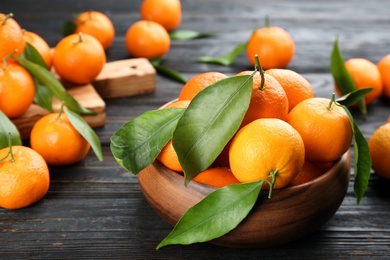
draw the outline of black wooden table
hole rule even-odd
[[[277,248],[265,249],[232,249],[204,243],[187,246],[169,246],[156,252],[155,247],[173,229],[153,211],[144,198],[136,177],[122,169],[115,161],[109,149],[109,138],[122,124],[148,110],[157,108],[178,95],[182,84],[158,75],[156,92],[152,94],[106,100],[107,123],[96,131],[103,145],[104,162],[99,162],[92,152],[81,162],[73,166],[59,168],[51,167],[51,187],[46,197],[34,205],[24,209],[11,211],[0,209],[0,259],[90,258],[127,259],[257,258],[262,259],[385,259],[390,252],[390,182],[380,179],[372,174],[366,195],[358,206],[355,201],[352,177],[346,197],[335,216],[317,232],[301,240]],[[232,66],[225,66],[194,63],[194,58],[205,55],[214,56],[225,54],[238,44],[247,40],[254,28],[263,24],[265,16],[269,16],[271,24],[282,27],[289,31],[296,43],[296,54],[288,67],[306,76],[315,89],[316,96],[329,96],[333,91],[333,80],[330,73],[329,62],[333,42],[338,36],[344,58],[361,57],[376,62],[390,52],[390,1],[382,0],[360,1],[310,1],[306,0],[254,1],[221,0],[215,1],[199,0],[195,1],[183,0],[183,19],[180,29],[188,29],[203,32],[217,32],[215,37],[182,42],[173,41],[170,51],[164,61],[164,65],[182,73],[187,79],[198,73],[209,71],[219,71],[231,75],[243,70],[251,69],[244,55],[240,55]],[[0,0],[0,12],[5,13],[13,12],[22,27],[40,34],[53,47],[61,37],[60,28],[75,13],[92,9],[104,12],[112,19],[116,30],[116,36],[113,46],[107,53],[109,61],[129,58],[124,45],[124,36],[129,25],[138,20],[141,1],[116,0],[112,1],[72,0],[65,1],[55,0]],[[390,101],[381,98],[368,108],[369,115],[366,121],[356,112],[355,118],[367,140],[375,129],[385,122],[390,113]]]

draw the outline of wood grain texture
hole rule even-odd
[[[81,162],[70,167],[58,168],[51,167],[51,184],[48,195],[35,205],[21,210],[11,211],[0,209],[0,259],[205,259],[209,258],[234,259],[242,258],[291,259],[386,259],[390,253],[390,182],[379,178],[373,173],[365,196],[358,206],[353,191],[353,171],[345,199],[336,213],[320,230],[305,238],[277,248],[244,250],[221,247],[206,243],[187,246],[172,246],[156,251],[155,247],[173,228],[157,215],[144,198],[136,177],[124,171],[115,161],[109,149],[110,137],[124,123],[148,110],[156,108],[177,97],[182,85],[158,74],[155,92],[143,95],[106,100],[106,125],[95,130],[102,142],[104,161],[100,163],[92,152]],[[290,32],[296,43],[296,53],[289,67],[303,74],[313,85],[316,96],[329,97],[334,90],[329,68],[332,45],[335,38],[339,37],[341,49],[345,58],[362,57],[375,62],[390,52],[389,17],[390,1],[381,0],[311,1],[305,0],[255,1],[219,0],[211,1],[203,0],[191,1],[183,0],[183,21],[180,28],[206,32],[218,32],[215,37],[183,42],[173,41],[171,49],[163,63],[167,67],[180,71],[187,79],[198,73],[206,71],[219,71],[232,75],[242,70],[251,69],[244,55],[240,55],[233,65],[228,67],[192,62],[197,57],[207,55],[215,56],[227,53],[237,44],[246,41],[253,29],[262,24],[266,14],[270,17],[271,24],[281,26]],[[2,13],[13,12],[22,27],[40,34],[53,47],[61,38],[60,29],[63,23],[79,12],[91,9],[102,11],[111,17],[116,30],[116,37],[112,47],[107,53],[108,60],[112,61],[130,58],[124,46],[124,36],[128,26],[140,18],[138,11],[142,1],[117,0],[113,1],[73,0],[64,1],[56,0],[1,0],[0,7]],[[365,137],[369,138],[375,129],[386,121],[390,113],[390,100],[381,98],[368,108],[369,117],[365,119],[356,111],[352,111]]]

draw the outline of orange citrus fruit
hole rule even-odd
[[[237,179],[233,174],[230,168],[226,167],[214,167],[210,168],[205,170],[206,171],[201,172],[195,177],[191,180],[201,183],[209,185],[215,187],[220,188],[230,184],[239,183]]]
[[[261,118],[278,118],[282,120],[287,120],[288,110],[288,98],[283,88],[280,84],[275,78],[268,74],[264,74],[265,81],[262,89],[260,88],[262,80],[259,72],[257,72],[253,78],[252,94],[250,102],[249,107],[243,119],[242,126],[247,124],[256,119]],[[244,71],[237,74],[238,75],[250,75],[254,72],[250,71]]]
[[[169,50],[170,46],[170,37],[168,33],[164,27],[158,23],[151,21],[145,20],[141,20],[131,25],[128,29],[125,36],[125,44],[128,51],[133,57],[140,58],[145,58],[150,59],[164,56]]]
[[[157,157],[157,161],[158,160],[168,168],[174,171],[181,172],[183,171],[181,166],[176,152],[172,144],[172,140],[169,140],[168,142],[161,151]],[[191,101],[185,100],[178,100],[171,103],[164,107],[165,108],[187,108],[190,102]]]
[[[368,145],[369,145],[371,160],[372,158],[372,168],[378,176],[388,179],[390,179],[390,169],[389,165],[390,157],[390,123],[387,123],[377,128],[369,140]]]
[[[88,11],[81,13],[74,21],[75,25],[76,23],[76,28],[75,33],[81,32],[95,37],[102,45],[105,50],[109,49],[111,46],[115,37],[115,29],[112,22],[108,16],[100,12],[96,11]]]
[[[371,104],[375,100],[382,94],[382,89],[383,89],[381,76],[378,68],[375,64],[368,60],[361,58],[354,58],[346,61],[345,66],[353,81],[357,89],[372,88],[374,89],[365,96],[365,101],[367,105]],[[335,84],[335,90],[340,97],[342,95],[336,84]]]
[[[390,54],[387,55],[381,59],[377,65],[378,68],[382,79],[383,90],[382,91],[384,96],[388,98],[390,98]]]
[[[313,163],[309,161],[305,160],[304,164],[301,171],[298,174],[292,181],[290,184],[290,186],[295,186],[309,182],[317,178],[323,174],[324,172],[317,166]]]
[[[258,29],[254,31],[249,40],[246,49],[247,58],[254,67],[256,63],[255,55],[258,55],[258,57],[264,70],[275,68],[285,68],[293,58],[295,51],[295,44],[292,38],[288,32],[282,28],[274,26],[275,27],[263,27]]]
[[[33,102],[34,97],[35,93],[35,85],[33,79],[27,70],[23,67],[17,63],[9,63],[7,62],[5,66],[0,66],[0,109],[10,118],[14,118],[23,115],[27,110]]]
[[[65,113],[50,113],[39,119],[33,126],[30,136],[30,143],[32,148],[39,153],[40,153],[49,165],[60,166],[73,164],[83,159],[87,154],[90,148],[90,144],[86,140],[73,126],[67,117]]]
[[[33,32],[32,32],[25,30],[23,32],[24,40],[28,43],[32,45],[39,53],[42,57],[49,71],[52,65],[52,52],[50,47],[46,41],[39,35]]]
[[[0,13],[0,62],[8,55],[12,54],[18,56],[24,51],[25,47],[25,41],[23,37],[23,32],[18,22],[12,18],[14,14],[6,14]]]
[[[227,78],[228,76],[222,73],[213,71],[211,72],[206,72],[198,74],[189,79],[184,85],[181,90],[178,97],[179,100],[192,100],[201,90],[214,83],[215,83],[220,80]]]
[[[265,71],[265,73],[270,75],[274,77],[281,85],[285,91],[288,99],[289,107],[289,111],[299,103],[304,100],[310,98],[314,97],[314,91],[312,86],[308,80],[300,74],[292,70],[286,69],[270,69]]]
[[[140,13],[141,11],[141,16],[143,20],[150,20],[158,23],[162,25],[167,31],[171,31],[175,29],[180,25],[182,13],[181,8],[181,4],[179,0],[144,0],[142,3]]]
[[[0,150],[0,207],[8,209],[17,209],[26,207],[40,200],[47,194],[50,183],[49,169],[45,161],[40,154],[28,147],[22,146],[12,146],[11,149],[7,147]]]
[[[351,124],[348,116],[344,109],[333,102],[331,104],[331,99],[316,97],[302,101],[291,110],[288,116],[288,123],[298,131],[304,141],[306,154],[306,159],[313,162],[328,162],[337,160],[350,148],[353,136]]]
[[[232,140],[229,151],[230,166],[233,173],[240,182],[250,182],[260,180],[269,180],[270,174],[276,174],[274,186],[275,189],[287,187],[301,170],[303,166],[305,158],[305,150],[303,140],[297,131],[285,121],[274,118],[262,118],[251,122],[239,130]]]
[[[53,57],[53,65],[56,72],[61,78],[67,81],[78,84],[87,84],[93,81],[97,77],[104,67],[106,60],[106,54],[100,42],[94,37],[87,34],[79,33],[66,36],[55,46]]]

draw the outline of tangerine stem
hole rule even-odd
[[[276,181],[276,176],[278,173],[278,171],[277,170],[273,170],[270,172],[268,177],[272,179],[271,180],[269,183],[270,183],[270,187],[268,195],[268,198],[271,198],[274,185]]]
[[[335,93],[332,93],[332,96],[327,109],[330,110],[334,109],[332,107],[333,103],[335,103]]]
[[[84,42],[83,38],[82,34],[83,36],[82,32],[79,32],[79,41],[80,43]]]
[[[57,119],[57,120],[61,119],[62,114],[64,110],[64,100],[63,102],[62,100],[61,105]]]
[[[6,23],[8,19],[13,17],[13,13],[8,13],[10,14],[5,15],[5,19],[3,20],[1,25],[5,25],[5,23]]]
[[[10,154],[11,156],[11,160],[9,161],[13,162],[15,161],[12,150],[12,147],[11,134],[12,133],[8,132],[8,144],[9,150],[5,157],[0,159],[0,163],[1,162],[6,159]]]
[[[259,71],[261,78],[261,83],[259,87],[260,90],[264,90],[265,78],[264,74],[264,70],[263,70],[257,54],[255,54],[255,59],[256,63],[255,68],[255,73],[257,69],[257,71]]]
[[[265,20],[264,27],[268,28],[269,27],[270,27],[269,17],[267,16],[266,15]]]

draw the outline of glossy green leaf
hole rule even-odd
[[[232,230],[246,217],[253,207],[259,195],[263,182],[262,181],[248,183],[232,184],[216,190],[211,193],[194,206],[187,210],[175,226],[169,235],[158,245],[156,249],[173,244],[179,244],[186,245],[194,243],[209,241],[222,236]]]
[[[49,89],[44,85],[35,77],[33,75],[33,78],[35,86],[35,90],[34,103],[44,108],[50,112],[53,112],[52,104],[53,100],[53,95]],[[42,57],[36,49],[30,44],[26,42],[26,46],[22,56],[23,57],[32,62],[40,65],[44,68],[47,68],[46,64],[43,59]]]
[[[336,102],[347,107],[358,102],[364,98],[367,94],[373,90],[372,88],[364,88],[366,89],[362,89],[356,90],[341,97],[337,99],[336,98]]]
[[[172,79],[177,81],[181,83],[186,83],[187,81],[187,79],[177,71],[169,68],[161,64],[162,59],[153,59],[155,60],[151,60],[151,63],[158,73]]]
[[[247,43],[248,42],[244,42],[237,45],[230,53],[217,57],[204,56],[196,58],[195,60],[196,62],[207,63],[213,63],[222,65],[226,66],[230,66],[241,53],[246,49]]]
[[[238,129],[248,108],[252,92],[252,77],[247,75],[243,76],[235,76],[221,80],[205,88],[195,96],[182,116],[179,120],[172,139],[173,145],[178,155],[179,160],[184,172],[186,186],[189,181],[199,173],[209,167]]]
[[[80,134],[87,140],[98,159],[101,161],[103,160],[102,150],[100,141],[98,137],[94,131],[82,117],[76,113],[70,110],[65,109],[67,110],[64,110],[68,118],[71,123]]]
[[[19,131],[12,121],[0,110],[0,149],[4,148],[9,146],[9,138],[11,138],[11,144],[14,145],[22,145],[22,142]]]
[[[53,106],[52,108],[53,100],[53,95],[51,91],[44,85],[43,85],[35,78],[34,77],[35,90],[34,103],[49,111],[49,112],[53,112]]]
[[[190,30],[175,30],[171,32],[170,31],[169,35],[172,40],[179,40],[183,41],[201,38],[205,38],[210,37],[215,35],[215,33],[201,33],[196,31]]]
[[[345,66],[345,62],[339,47],[338,38],[334,43],[332,52],[331,57],[331,64],[330,68],[335,84],[342,94],[345,95],[358,89],[357,88]],[[362,114],[366,117],[367,115],[365,100],[361,99],[357,104]]]
[[[354,190],[357,201],[357,204],[359,204],[364,195],[367,188],[369,179],[371,174],[371,169],[372,163],[370,155],[369,147],[367,141],[361,132],[354,120],[352,115],[346,106],[342,106],[348,115],[350,120],[353,131],[354,155]]]
[[[111,143],[110,145],[111,151],[118,163],[126,170],[136,175],[137,174],[153,162],[162,149],[168,142],[171,139],[178,120],[182,115],[185,109],[183,108],[168,108],[156,110],[148,111],[134,119],[122,125],[111,138]]]
[[[91,115],[95,114],[95,112],[84,107],[79,104],[66,90],[55,76],[50,72],[46,69],[41,66],[22,57],[13,57],[24,67],[36,78],[50,90],[59,100],[63,101],[65,106],[69,109],[79,114],[87,114]]]
[[[27,42],[24,50],[22,56],[31,61],[42,66],[42,67],[47,68],[47,66],[39,52],[35,49],[36,48],[29,43]]]

